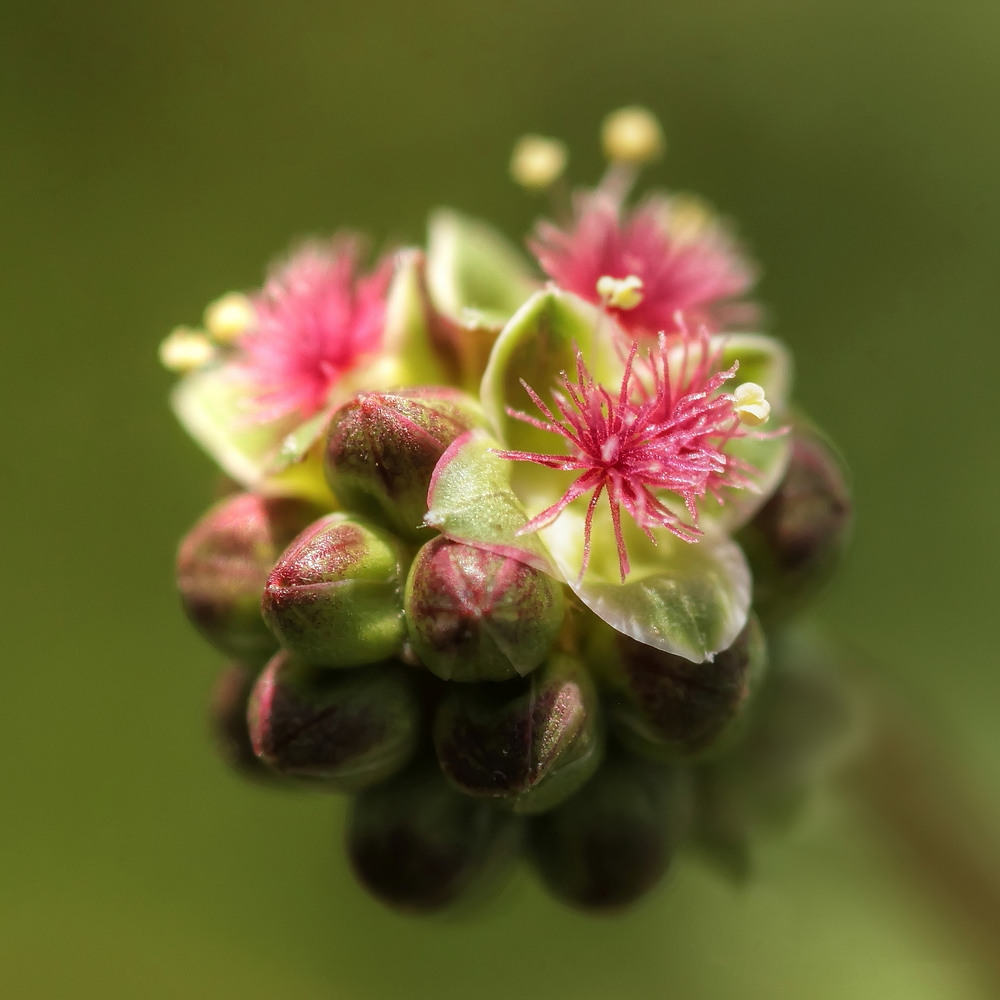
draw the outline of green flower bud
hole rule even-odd
[[[420,729],[420,709],[409,668],[392,663],[359,669],[332,671],[310,666],[282,651],[273,658],[255,684],[248,708],[249,731],[255,753],[272,768],[285,775],[324,779],[324,783],[335,791],[355,791],[379,783],[403,767],[414,754]]]
[[[267,579],[261,608],[266,622],[285,648],[305,661],[328,667],[355,667],[390,658],[399,652],[405,633],[400,596],[403,575],[396,543],[380,529],[338,512],[323,517],[299,535],[279,559]]]
[[[655,760],[677,759],[720,749],[737,729],[767,662],[763,631],[752,617],[731,646],[715,655],[714,659],[696,663],[617,634],[615,648],[617,664],[607,672],[616,691],[610,700],[610,714],[619,737],[632,751]]]
[[[819,433],[804,427],[796,427],[788,467],[778,488],[741,534],[741,541],[752,564],[754,580],[754,604],[763,612],[785,615],[799,607],[824,582],[834,567],[848,535],[852,506],[843,468],[832,450]]]
[[[248,729],[247,718],[247,705],[255,681],[256,673],[240,664],[232,663],[220,674],[213,689],[210,707],[209,721],[212,737],[220,756],[233,770],[247,777],[272,782],[281,779],[258,758],[253,748]]]
[[[241,493],[223,499],[209,510],[186,536],[179,547],[176,566],[177,583],[184,609],[194,625],[211,643],[231,657],[252,664],[263,664],[278,646],[261,617],[260,604],[267,576],[277,557],[293,538],[320,513],[313,505],[299,500],[267,497]]]
[[[527,678],[518,678],[502,684],[466,685],[455,690],[439,709],[434,726],[434,740],[440,766],[448,779],[466,794],[500,800],[520,813],[536,813],[552,808],[574,793],[594,772],[603,754],[603,735],[596,689],[585,667],[574,658],[557,652]]]
[[[448,387],[423,387],[387,393],[361,393],[334,413],[327,438],[324,467],[329,485],[345,508],[368,517],[412,542],[430,538],[432,531],[422,521],[427,510],[427,493],[434,467],[449,444],[465,431],[483,425],[484,419],[476,403],[469,397]]]
[[[468,797],[452,789],[435,768],[423,767],[403,774],[360,795],[354,802],[348,823],[347,844],[349,857],[358,879],[375,897],[396,908],[413,914],[443,909],[507,873],[521,843],[521,822],[506,811]]]
[[[692,819],[691,789],[687,774],[678,768],[658,766],[619,754],[609,757],[580,792],[558,808],[532,819],[530,829],[530,851],[535,865],[547,887],[563,902],[589,910],[615,910],[629,905],[653,889],[667,871],[675,849],[689,831]]]
[[[413,650],[425,665],[442,679],[457,681],[503,680],[530,673],[549,654],[565,614],[562,587],[554,578],[518,560],[438,536],[420,549],[410,569],[405,592],[406,618]]]

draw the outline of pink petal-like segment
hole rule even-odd
[[[326,243],[307,244],[274,272],[253,302],[257,324],[239,340],[236,367],[251,385],[258,418],[272,420],[294,415],[304,420],[321,410],[327,403],[332,389],[347,372],[379,351],[383,336],[386,294],[392,271],[392,261],[386,257],[369,276],[359,275],[359,245],[355,239],[340,237]]]
[[[621,280],[633,275],[642,281],[642,299],[637,306],[627,309],[608,306],[608,310],[631,335],[680,332],[675,315],[681,311],[689,322],[718,330],[753,321],[757,309],[744,298],[754,282],[757,270],[719,220],[706,221],[694,231],[673,222],[673,202],[669,199],[649,199],[628,212],[603,191],[585,193],[576,200],[575,218],[565,230],[550,222],[540,222],[529,245],[544,271],[560,286],[595,304],[602,302],[597,290],[598,279],[607,276]]]

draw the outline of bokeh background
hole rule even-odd
[[[505,177],[510,145],[525,130],[559,135],[571,143],[573,177],[590,182],[601,169],[596,133],[602,114],[623,103],[644,102],[664,118],[671,149],[650,180],[701,192],[736,219],[767,272],[760,292],[798,359],[798,396],[840,444],[853,466],[859,512],[851,557],[817,612],[837,637],[866,656],[926,728],[926,747],[944,758],[989,823],[1000,813],[1000,679],[997,668],[997,404],[1000,195],[1000,8],[974,0],[712,0],[328,2],[14,0],[0,7],[0,274],[4,644],[0,741],[0,993],[11,998],[380,998],[621,997],[963,1000],[992,994],[961,924],[897,863],[897,849],[845,795],[830,795],[793,835],[763,846],[756,882],[738,892],[693,863],[680,866],[666,890],[631,914],[610,921],[577,916],[544,897],[526,874],[486,913],[420,922],[388,914],[355,887],[341,852],[341,804],[247,787],[224,771],[205,739],[204,706],[218,663],[183,622],[171,585],[174,544],[208,502],[211,467],[171,420],[155,346],[174,324],[197,322],[204,304],[225,290],[256,286],[266,262],[296,237],[352,225],[384,239],[421,240],[426,209],[443,202],[494,220],[516,238],[542,209]]]

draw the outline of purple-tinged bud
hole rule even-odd
[[[321,518],[299,535],[278,560],[267,579],[261,609],[268,625],[286,649],[304,661],[327,667],[356,667],[390,658],[399,652],[405,635],[401,598],[403,575],[398,547],[390,536],[374,526],[339,512]]]
[[[209,720],[212,737],[220,756],[235,771],[249,778],[273,782],[279,780],[278,776],[257,757],[252,746],[247,723],[247,707],[257,672],[233,662],[219,675],[212,692]]]
[[[381,901],[404,912],[419,913],[443,909],[480,890],[507,874],[521,844],[522,822],[505,810],[463,795],[449,786],[436,768],[424,767],[403,774],[360,795],[353,803],[348,825],[347,845],[350,861],[360,882]]]
[[[387,393],[361,393],[334,413],[327,438],[324,467],[329,485],[345,508],[369,518],[411,541],[427,540],[433,531],[422,524],[427,508],[427,493],[434,467],[452,441],[467,430],[484,425],[484,419],[476,403],[466,395],[448,387],[423,387]]]
[[[277,557],[293,538],[321,513],[313,505],[296,499],[266,497],[241,493],[221,500],[198,521],[179,546],[176,567],[177,583],[184,609],[195,627],[215,646],[230,656],[247,663],[262,665],[278,646],[261,617],[260,602],[267,577]]]
[[[407,764],[416,749],[420,728],[420,708],[410,669],[398,664],[386,664],[355,670],[328,670],[303,663],[283,651],[276,654],[256,682],[248,707],[249,732],[255,754],[274,770],[288,776],[322,779],[325,786],[336,791],[358,791],[384,780]]]
[[[533,861],[546,886],[563,902],[588,910],[614,911],[633,903],[653,889],[666,872],[676,847],[689,833],[692,820],[691,788],[687,773],[678,768],[659,766],[619,754],[607,758],[592,779],[562,806],[530,820],[530,848]]]
[[[769,615],[776,613],[783,616],[801,606],[827,578],[844,546],[850,527],[852,505],[843,467],[833,451],[818,432],[799,425],[795,429],[788,468],[776,491],[741,533],[741,541],[753,568],[755,606]]]
[[[406,584],[405,601],[407,625],[413,650],[430,671],[443,679],[457,681],[498,681],[526,675],[542,663],[552,648],[563,619],[564,601],[561,584],[546,574],[514,558],[439,537],[422,546],[414,560]]]
[[[466,685],[456,688],[441,706],[434,723],[434,740],[441,771],[460,790],[472,796],[495,799],[526,815],[552,809],[579,789],[594,773],[603,755],[603,728],[599,715],[599,702],[595,686],[582,662],[557,652],[529,676],[498,684]]]
[[[727,745],[740,725],[766,666],[766,651],[763,633],[755,618],[751,618],[731,646],[715,655],[714,659],[696,663],[616,633],[616,665],[605,672],[615,691],[609,701],[609,713],[620,739],[634,752],[654,760],[682,759],[718,750]]]

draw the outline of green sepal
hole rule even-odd
[[[450,319],[467,328],[499,329],[539,285],[531,267],[514,246],[487,224],[443,207],[433,212],[429,220],[427,268],[428,285],[434,305]]]

